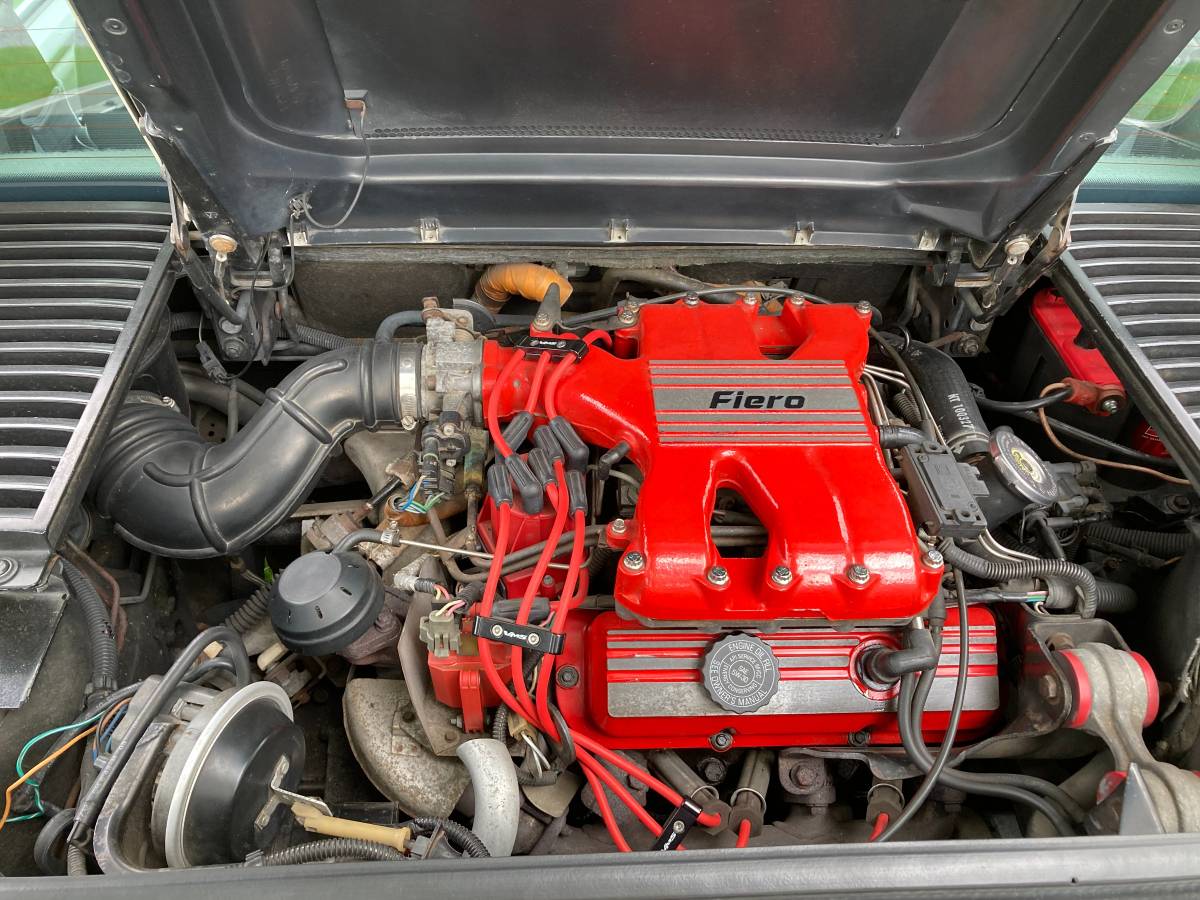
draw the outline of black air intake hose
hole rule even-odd
[[[1106,523],[1096,523],[1088,526],[1087,535],[1112,544],[1139,549],[1158,557],[1169,558],[1182,555],[1197,546],[1197,541],[1190,532],[1179,533],[1161,532],[1125,528]]]
[[[217,445],[206,443],[187,418],[167,407],[147,402],[129,402],[119,411],[100,458],[93,486],[98,511],[114,519],[120,535],[139,548],[168,557],[197,558],[229,554],[244,548],[280,522],[308,495],[333,448],[355,430],[398,424],[403,414],[419,414],[420,346],[367,342],[316,356],[296,369],[279,387],[269,390],[262,408],[232,440]]]
[[[1057,577],[1069,581],[1079,588],[1082,594],[1079,613],[1084,618],[1094,618],[1098,607],[1098,589],[1095,577],[1083,566],[1061,559],[1016,560],[994,561],[969,553],[948,540],[939,547],[946,562],[973,576],[991,581],[1000,582],[1023,578],[1038,578]]]
[[[964,373],[954,359],[937,349],[914,341],[904,354],[933,417],[951,451],[960,458],[989,452],[989,431]]]

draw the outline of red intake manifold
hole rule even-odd
[[[924,610],[938,585],[942,569],[925,563],[906,505],[884,459],[860,380],[867,355],[869,315],[850,307],[788,302],[777,315],[760,315],[758,302],[746,298],[730,305],[653,305],[640,308],[636,324],[616,331],[611,349],[594,347],[565,375],[557,392],[557,407],[587,442],[606,448],[623,441],[644,477],[613,592],[622,610],[643,623],[903,622]],[[709,528],[718,489],[736,490],[767,530],[765,554],[757,558],[726,558],[715,545]],[[522,365],[514,381],[496,385],[497,373],[514,351],[491,341],[485,347],[485,391],[498,391],[502,419],[525,405],[533,363]]]

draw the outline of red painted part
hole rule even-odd
[[[842,632],[831,627],[786,629],[770,633],[750,631],[771,647],[781,665],[779,690],[765,708],[753,714],[733,714],[712,703],[703,684],[701,665],[711,643],[721,635],[678,628],[651,629],[618,617],[614,612],[592,613],[580,610],[571,614],[565,647],[557,665],[574,667],[581,677],[576,687],[557,687],[558,703],[571,729],[593,734],[613,748],[706,748],[712,735],[728,728],[734,734],[734,746],[846,746],[854,733],[869,732],[871,746],[899,745],[895,696],[876,697],[851,674],[858,645],[881,640],[894,643],[896,629],[858,629]],[[971,656],[968,667],[968,701],[960,720],[959,740],[968,741],[988,734],[1000,715],[996,623],[990,610],[974,606],[969,612]],[[922,720],[929,743],[939,742],[947,726],[949,701],[957,673],[957,614],[951,610],[946,624],[943,657],[935,673],[945,708],[929,710]],[[622,702],[609,689],[646,688],[640,702],[655,714],[615,715],[610,705]],[[774,715],[769,710],[787,697],[804,697],[815,711]],[[854,709],[837,713],[819,710],[849,703]]]
[[[1047,287],[1040,291],[1032,300],[1031,316],[1069,373],[1070,377],[1096,385],[1100,390],[1091,395],[1088,408],[1099,413],[1099,404],[1110,397],[1117,397],[1124,406],[1127,394],[1118,377],[1098,349],[1086,343],[1082,325],[1063,297]]]
[[[558,410],[590,444],[605,447],[628,441],[630,458],[645,475],[635,516],[627,523],[630,550],[644,554],[648,563],[638,574],[619,569],[613,592],[622,606],[641,621],[904,621],[924,610],[937,588],[942,569],[924,566],[911,518],[895,480],[887,470],[860,380],[867,354],[869,317],[848,306],[786,305],[778,316],[759,316],[756,303],[688,306],[682,303],[641,308],[637,325],[615,332],[612,352],[596,346],[564,375],[556,394]],[[722,487],[737,491],[768,530],[766,553],[760,558],[724,558],[711,540],[709,525],[716,492]],[[502,385],[494,382],[513,351],[489,341],[484,349],[486,400],[497,390],[499,415],[506,419],[522,407],[534,362],[525,360]],[[872,573],[866,585],[854,585],[844,573],[858,563]],[[705,575],[717,563],[728,571],[728,584],[714,587]],[[794,573],[790,583],[780,588],[769,576],[781,564]]]
[[[1091,712],[1093,700],[1089,677],[1081,661],[1069,649],[1059,652],[1059,658],[1067,663],[1067,676],[1072,695],[1071,715],[1066,723],[1066,727],[1076,729],[1081,728],[1086,722]]]
[[[482,675],[482,662],[479,656],[467,650],[473,648],[475,637],[464,633],[462,649],[445,657],[436,657],[431,653],[426,655],[434,694],[437,700],[446,705],[463,711],[464,731],[471,733],[485,731],[484,708],[497,706],[500,701],[494,690]],[[507,681],[510,673],[507,655],[501,653],[496,659],[501,678]]]
[[[547,539],[553,525],[554,511],[548,502],[540,514],[531,514],[524,512],[517,498],[510,509],[511,533],[509,551],[518,550]],[[477,531],[484,548],[489,552],[495,551],[494,518],[495,511],[490,496],[484,500],[477,518]],[[508,598],[520,599],[524,594],[536,560],[526,569],[501,578]],[[552,568],[547,570],[547,576],[553,580],[553,585],[541,585],[537,594],[550,598],[557,597],[562,588],[567,573],[564,569]],[[569,557],[569,548],[552,561],[566,563]]]
[[[1164,459],[1170,458],[1170,453],[1154,428],[1143,419],[1135,425],[1129,443],[1132,448],[1141,452]]]
[[[1143,720],[1143,727],[1149,727],[1157,717],[1159,708],[1160,700],[1159,684],[1156,676],[1150,664],[1142,654],[1130,650],[1130,654],[1134,659],[1142,672],[1146,682],[1148,698],[1147,710]]]

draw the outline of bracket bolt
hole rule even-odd
[[[579,682],[579,673],[577,668],[568,665],[561,668],[557,671],[556,680],[559,686],[566,688],[571,688],[576,686]]]
[[[729,581],[729,576],[728,572],[723,566],[715,565],[708,570],[707,575],[707,579],[712,585],[720,587],[726,585]]]
[[[1005,253],[1011,257],[1022,257],[1028,252],[1032,245],[1031,239],[1027,236],[1018,236],[1009,241],[1005,247]]]
[[[793,572],[785,565],[779,565],[774,568],[771,575],[771,581],[776,585],[782,587],[786,586],[792,582],[793,578]]]
[[[630,572],[637,573],[644,570],[646,564],[645,557],[639,552],[633,551],[626,554],[622,560],[622,564],[625,569]]]
[[[636,323],[638,316],[639,309],[638,304],[630,302],[624,305],[620,310],[617,317],[619,322],[626,325],[631,325]]]
[[[709,740],[710,745],[714,750],[721,751],[725,751],[731,748],[733,744],[733,736],[727,729],[713,734]]]
[[[627,526],[625,519],[621,518],[617,518],[612,520],[609,526],[610,530],[615,534],[623,534],[626,532]]]
[[[551,323],[549,316],[543,313],[539,313],[534,318],[532,323],[534,328],[541,330],[550,329]]]
[[[940,551],[934,548],[930,548],[924,552],[922,559],[926,566],[933,568],[941,568],[944,564],[944,558]]]
[[[870,572],[868,568],[861,564],[852,564],[846,568],[845,574],[848,580],[852,583],[858,585],[865,585],[870,579]]]
[[[861,314],[870,314],[872,311],[872,305],[867,301],[858,301],[855,306],[856,311]]]
[[[684,304],[689,307],[695,307],[699,305],[701,301],[699,295],[694,292],[689,292],[684,298]]]
[[[1120,411],[1121,405],[1119,400],[1115,397],[1108,397],[1100,403],[1100,410],[1109,415],[1113,415]]]

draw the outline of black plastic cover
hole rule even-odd
[[[907,488],[907,497],[915,521],[931,535],[959,540],[971,540],[979,536],[987,527],[987,522],[964,473],[962,466],[948,450],[933,442],[918,446],[909,446],[898,451],[901,469]]]
[[[318,551],[305,554],[288,565],[275,583],[269,606],[271,622],[281,641],[292,650],[310,656],[326,655],[345,648],[369,629],[381,611],[384,600],[383,584],[375,569],[356,553],[348,552],[333,554]]]

